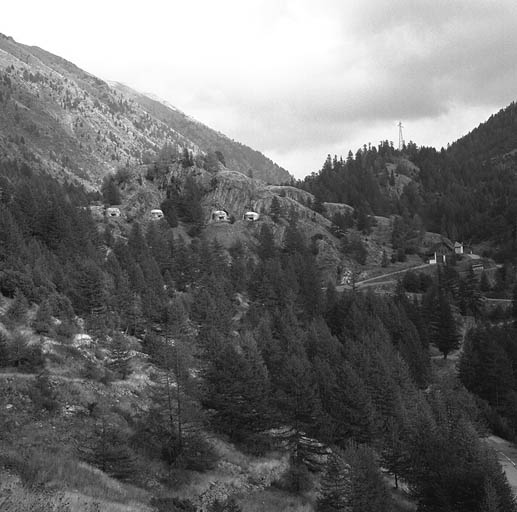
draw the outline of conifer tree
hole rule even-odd
[[[49,335],[53,330],[52,319],[52,308],[50,303],[48,300],[44,300],[40,305],[36,314],[36,316],[33,322],[33,327],[36,333],[41,334]]]
[[[105,178],[102,185],[101,190],[103,197],[104,203],[108,205],[117,205],[121,203],[120,193],[118,188],[115,182],[114,176],[112,175]]]
[[[270,210],[270,215],[273,222],[278,223],[282,214],[282,209],[280,203],[277,196],[275,195],[274,195],[271,203]]]
[[[352,491],[350,466],[343,460],[343,455],[338,449],[334,449],[328,457],[326,466],[321,481],[320,495],[317,502],[317,508],[318,512],[352,512],[351,503],[351,497]]]
[[[385,512],[391,510],[392,506],[392,500],[388,493],[383,479],[371,448],[365,445],[360,445],[350,444],[345,453],[345,459],[350,465],[351,482],[350,505],[350,510],[354,512]]]
[[[449,300],[445,291],[439,289],[432,314],[432,318],[430,328],[431,341],[439,350],[443,355],[445,360],[449,353],[458,348],[460,344],[460,337]]]
[[[131,372],[131,353],[129,347],[129,343],[126,337],[120,333],[115,333],[112,338],[111,345],[110,344],[111,359],[110,368],[120,376],[124,381]]]
[[[134,475],[135,471],[135,458],[133,453],[129,447],[127,434],[113,421],[107,413],[101,413],[95,429],[96,438],[92,447],[91,453],[88,458],[100,469],[114,478],[124,481],[131,479]]]
[[[269,384],[267,372],[253,340],[249,337],[242,340],[244,351],[238,351],[227,342],[222,346],[218,352],[210,356],[204,377],[206,389],[204,399],[205,405],[213,411],[211,422],[216,429],[230,435],[232,439],[242,442],[247,442],[252,438],[254,433],[259,432],[267,422],[267,401],[269,389]]]
[[[29,306],[28,302],[25,296],[21,290],[17,289],[14,295],[14,299],[7,310],[5,317],[8,322],[16,324],[17,323],[23,322],[28,312]]]
[[[0,331],[0,367],[3,367],[8,366],[9,362],[9,354],[8,339],[6,334],[2,331]]]
[[[258,245],[257,252],[260,258],[264,260],[275,257],[276,250],[273,233],[271,227],[267,224],[263,224],[260,231],[258,239]]]

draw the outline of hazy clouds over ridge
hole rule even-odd
[[[379,139],[396,139],[399,118],[406,124],[406,138],[427,145],[442,145],[457,138],[513,99],[517,75],[517,4],[510,0],[432,0],[400,0],[363,2],[328,0],[317,3],[301,0],[236,0],[176,2],[152,0],[138,5],[94,0],[74,15],[62,1],[34,2],[28,17],[27,5],[6,6],[0,31],[24,43],[35,44],[65,57],[102,78],[122,81],[141,90],[155,92],[189,114],[232,137],[261,150],[299,176],[319,168],[327,152],[342,154],[367,142],[377,143]]]

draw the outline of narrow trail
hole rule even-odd
[[[378,284],[388,283],[394,281],[391,279],[387,279],[385,282],[385,279],[390,277],[396,275],[410,271],[417,270],[431,266],[431,265],[426,263],[420,265],[409,267],[388,273],[372,277],[356,282],[356,287],[366,287],[371,285]],[[344,291],[346,285],[336,285],[336,291],[340,292]],[[373,282],[377,280],[377,282]]]

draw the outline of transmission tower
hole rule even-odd
[[[400,120],[398,124],[399,132],[399,143],[398,148],[400,152],[403,148],[404,144],[403,133],[402,128],[403,130],[403,126],[401,121]]]

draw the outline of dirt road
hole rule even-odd
[[[356,282],[356,287],[359,288],[363,287],[367,287],[371,285],[384,283],[393,281],[393,279],[386,279],[392,276],[420,269],[429,267],[429,264],[422,264],[415,266],[406,268],[388,273],[376,276],[369,278]],[[335,287],[337,292],[343,292],[346,286],[344,285],[339,285]]]
[[[515,495],[517,496],[517,448],[511,443],[497,436],[490,436],[484,441],[495,450],[498,456],[498,459],[505,473],[509,483]]]

